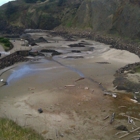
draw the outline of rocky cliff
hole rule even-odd
[[[140,40],[140,0],[70,0],[72,1],[66,0],[27,0],[19,0],[10,2],[0,7],[0,30],[5,31],[12,32],[26,28],[36,28],[45,29],[49,30],[61,25],[69,28],[73,27],[85,29],[89,29],[95,32],[100,32],[106,34],[112,34],[116,36],[122,36],[126,38],[131,38],[136,40]]]

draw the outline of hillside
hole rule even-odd
[[[96,32],[100,32],[113,34],[117,36],[121,36],[128,37],[135,39],[140,39],[140,0],[70,0],[72,1],[66,0],[18,0],[16,1],[10,2],[0,7],[0,30],[4,32],[6,31],[10,33],[11,32],[19,31],[19,33],[22,29],[29,28],[33,28],[50,30],[60,25],[70,28],[71,27],[86,29],[90,29]]]

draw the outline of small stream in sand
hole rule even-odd
[[[11,73],[7,79],[7,82],[9,86],[12,82],[17,81],[22,78],[34,74],[38,74],[42,72],[42,71],[46,71],[59,68],[62,67],[64,67],[69,70],[77,74],[82,78],[88,79],[90,81],[94,83],[99,84],[97,81],[90,77],[88,77],[82,72],[77,68],[71,65],[64,64],[63,61],[63,59],[66,63],[68,59],[68,61],[69,61],[78,59],[82,61],[83,59],[87,59],[92,58],[98,54],[102,53],[108,50],[109,48],[107,45],[106,47],[96,43],[97,47],[90,43],[90,45],[84,45],[86,46],[84,48],[78,47],[71,48],[69,47],[63,48],[65,47],[59,48],[59,50],[62,54],[63,55],[51,57],[49,53],[49,57],[50,58],[46,57],[47,53],[45,55],[45,57],[43,57],[36,62],[29,62],[20,66],[16,67],[18,68],[13,69]],[[48,63],[55,63],[59,65],[57,66],[48,66]],[[101,85],[99,85],[102,90],[105,90],[105,88]],[[80,53],[75,53],[78,51],[80,51]],[[58,48],[53,48],[57,50],[58,50]],[[81,51],[82,49],[82,53]],[[62,63],[61,61],[62,59]],[[77,51],[74,51],[75,50]],[[84,58],[81,58],[82,57]],[[44,65],[45,64],[47,65]]]

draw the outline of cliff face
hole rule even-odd
[[[76,25],[76,26],[87,27],[91,28],[95,31],[107,31],[111,29],[112,27],[112,20],[115,12],[119,3],[115,0],[85,0],[81,5],[78,10],[75,18],[74,21]]]
[[[68,27],[75,27],[85,29],[89,28],[96,32],[101,32],[124,36],[133,38],[140,39],[140,0],[70,0],[72,1],[66,0],[42,0],[39,2],[34,1],[30,3],[27,3],[26,0],[16,0],[18,1],[8,3],[0,7],[0,31],[8,27],[21,28],[19,27],[26,28],[35,28],[48,29],[52,29],[60,25]]]
[[[73,23],[74,23],[75,26],[85,27],[86,28],[88,27],[97,32],[98,31],[103,31],[107,33],[113,33],[111,34],[121,35],[127,37],[136,38],[140,38],[140,0],[95,0],[85,0],[80,6],[77,12]]]
[[[126,1],[122,2],[120,6],[118,6],[115,13],[114,14],[112,25],[113,25],[112,28],[112,32],[113,30],[120,34],[124,36],[126,36],[134,38],[139,38],[140,40],[140,0],[129,0],[131,1]]]

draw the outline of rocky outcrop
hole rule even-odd
[[[136,83],[138,82],[131,81],[127,79],[127,74],[129,73],[133,74],[135,73],[135,69],[139,67],[140,67],[140,62],[132,64],[129,64],[124,67],[123,67],[116,71],[115,75],[113,76],[115,76],[115,80],[113,81],[114,87],[116,87],[117,90],[125,90],[129,92],[137,93],[139,93],[135,95],[138,101],[140,102],[140,82]]]
[[[2,69],[6,67],[10,66],[18,62],[23,62],[28,60],[28,59],[24,57],[29,55],[29,51],[18,51],[16,52],[11,54],[7,56],[0,59],[0,69]]]
[[[48,43],[48,42],[45,38],[41,37],[40,37],[34,41],[37,43],[42,43],[40,42]]]

